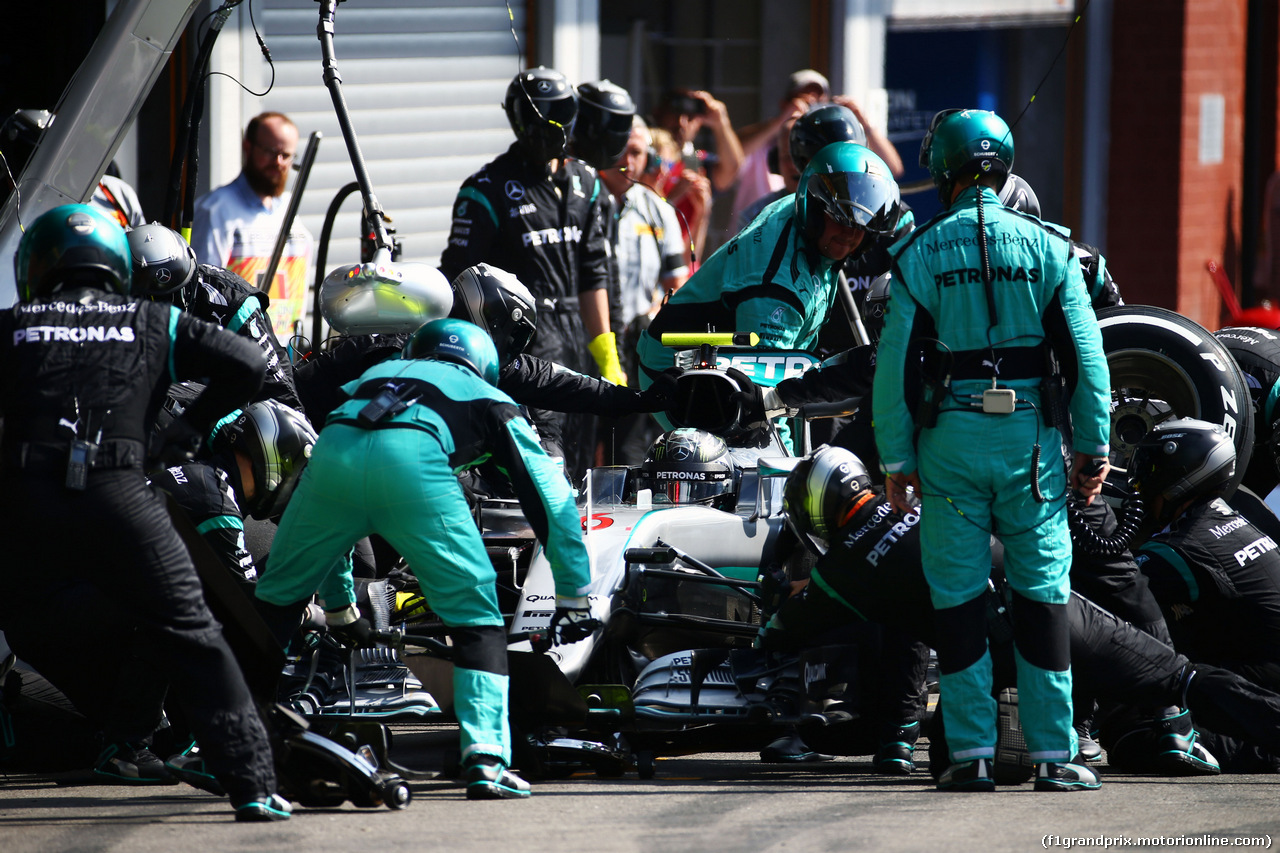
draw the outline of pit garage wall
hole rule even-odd
[[[1249,0],[1128,0],[1114,4],[1112,28],[1111,136],[1107,257],[1127,302],[1169,307],[1213,330],[1224,324],[1227,317],[1204,264],[1211,258],[1222,264],[1239,292],[1243,270],[1242,245],[1245,147],[1246,35]],[[1276,154],[1274,70],[1276,53],[1273,34],[1268,52],[1273,90],[1260,100],[1269,104],[1271,133],[1263,144],[1273,169]]]

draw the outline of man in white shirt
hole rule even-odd
[[[284,189],[298,148],[299,132],[291,119],[278,112],[264,112],[249,121],[242,144],[242,171],[234,181],[210,192],[196,202],[191,242],[199,261],[231,270],[269,296],[275,334],[283,340],[292,335],[295,323],[304,317],[307,287],[307,271],[312,248],[312,236],[299,221],[293,223],[285,249],[272,281],[263,282],[290,200]]]

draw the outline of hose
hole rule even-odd
[[[360,189],[359,183],[354,181],[345,185],[337,192],[326,213],[321,234],[317,243],[317,254],[315,268],[316,274],[312,312],[312,346],[319,346],[322,320],[321,309],[321,291],[324,278],[328,247],[337,214],[342,203],[353,193]]]
[[[1073,545],[1085,553],[1097,557],[1107,557],[1119,555],[1130,547],[1145,516],[1145,506],[1139,493],[1134,492],[1122,503],[1123,517],[1116,530],[1111,536],[1103,536],[1089,523],[1075,501],[1068,501],[1067,506],[1069,527]]]

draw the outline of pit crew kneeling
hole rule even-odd
[[[509,477],[529,522],[544,545],[556,577],[557,605],[551,628],[555,643],[577,642],[596,627],[587,598],[591,577],[578,514],[568,485],[510,398],[495,388],[499,366],[495,346],[482,328],[458,319],[440,319],[424,324],[405,346],[402,359],[383,361],[343,388],[349,399],[330,414],[281,523],[256,589],[257,599],[282,645],[299,624],[309,597],[318,590],[326,606],[329,628],[351,644],[366,645],[373,641],[371,625],[355,609],[349,550],[357,540],[378,532],[408,561],[432,607],[449,628],[455,649],[454,687],[456,712],[462,731],[463,770],[468,799],[528,798],[530,785],[510,770],[506,634],[496,598],[496,576],[455,474],[492,457]]]
[[[803,593],[787,599],[761,630],[760,646],[767,649],[792,649],[818,644],[825,630],[859,619],[895,626],[930,645],[935,641],[932,608],[920,558],[919,512],[904,516],[893,509],[879,487],[872,487],[867,471],[858,458],[843,448],[823,447],[799,463],[788,478],[785,501],[789,526],[802,541],[822,554]],[[1174,649],[1073,593],[1067,605],[1073,673],[1083,689],[1099,698],[1142,707],[1175,705],[1192,709],[1198,722],[1222,736],[1238,739],[1273,756],[1280,755],[1280,695],[1225,669],[1189,660]],[[1216,772],[1216,760],[1202,747],[1186,713],[1162,726],[1163,739],[1152,747],[1171,754],[1182,767],[1167,772]],[[1012,650],[1006,640],[1013,635],[1005,604],[995,592],[990,592],[987,610],[997,689],[1013,682]],[[1091,787],[1038,777],[1037,790],[1087,790]],[[1077,773],[1087,779],[1094,771],[1075,763]]]

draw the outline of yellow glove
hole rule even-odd
[[[615,333],[607,332],[598,336],[589,342],[588,349],[598,365],[602,379],[616,385],[625,387],[627,383],[626,375],[621,366],[617,350]]]

